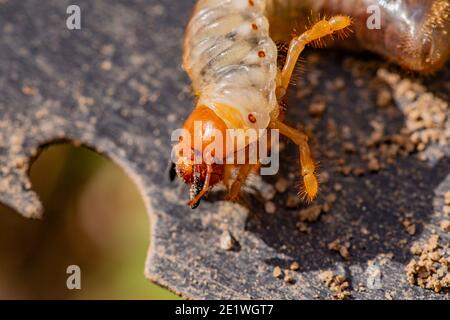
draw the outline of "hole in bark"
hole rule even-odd
[[[0,260],[2,264],[0,271],[0,298],[66,299],[83,298],[89,299],[118,298],[174,298],[173,294],[149,282],[143,274],[142,269],[147,256],[149,225],[146,210],[138,188],[119,166],[101,155],[86,148],[59,143],[45,146],[31,165],[30,177],[34,191],[38,192],[45,209],[43,220],[27,220],[16,214],[6,214],[10,209],[0,206]],[[81,267],[81,290],[68,290],[66,286],[67,277],[66,268],[74,264]]]

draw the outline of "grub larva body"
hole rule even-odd
[[[185,34],[183,66],[192,79],[192,84],[195,92],[199,93],[199,104],[204,105],[214,110],[217,115],[223,119],[229,128],[244,128],[265,129],[270,121],[270,113],[277,108],[277,100],[275,95],[277,71],[277,47],[271,38],[269,32],[269,23],[266,17],[266,1],[262,0],[245,1],[239,0],[200,0],[197,4]]]
[[[191,186],[191,207],[195,207],[212,185],[223,181],[229,190],[229,199],[235,199],[250,172],[260,164],[227,164],[221,161],[209,163],[195,161],[198,154],[203,154],[209,142],[216,140],[212,132],[220,132],[222,137],[226,137],[229,130],[244,129],[243,133],[256,128],[258,135],[248,136],[244,147],[262,138],[261,129],[275,129],[299,146],[300,174],[303,180],[303,191],[307,198],[312,199],[317,195],[318,189],[314,163],[308,144],[308,136],[282,122],[280,105],[290,83],[296,63],[303,49],[309,44],[321,45],[324,37],[336,35],[342,40],[348,36],[350,24],[355,34],[347,40],[347,45],[374,51],[411,70],[427,73],[439,69],[447,60],[449,52],[449,0],[360,0],[352,1],[330,0],[198,0],[185,33],[183,67],[190,76],[198,104],[182,127],[189,133],[190,139],[180,140],[178,144],[186,147],[175,162],[178,175]],[[365,9],[374,5],[380,10],[380,29],[368,29],[366,22],[370,12]],[[289,43],[285,61],[279,65],[277,44],[281,40]],[[237,167],[238,172],[233,184],[229,185],[230,171]],[[210,153],[207,157],[219,160],[216,154]],[[294,27],[298,33],[305,29],[300,35],[292,36]],[[191,142],[199,138],[200,144],[196,145]],[[200,128],[195,126],[195,122],[201,122]]]

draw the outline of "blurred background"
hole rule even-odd
[[[79,148],[66,144],[47,146],[32,165],[30,174],[33,187],[40,196],[45,208],[44,220],[32,220],[24,218],[8,208],[0,205],[0,299],[178,299],[177,296],[147,280],[144,275],[144,266],[149,244],[149,222],[144,205],[137,188],[121,169],[110,161],[85,148]],[[70,275],[65,272],[69,265],[78,265],[81,269],[81,290],[68,290],[65,283]]]

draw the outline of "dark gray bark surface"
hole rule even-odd
[[[433,230],[441,235],[441,243],[448,246],[449,236],[440,230],[438,212],[443,205],[443,193],[450,189],[448,146],[442,148],[447,155],[435,161],[419,161],[416,156],[401,157],[383,171],[358,177],[344,176],[333,170],[335,164],[325,158],[322,151],[339,147],[325,137],[326,119],[334,118],[339,128],[348,126],[356,132],[370,133],[370,120],[382,120],[390,131],[400,130],[405,120],[399,110],[391,118],[378,111],[369,83],[382,61],[371,55],[353,55],[352,61],[368,65],[366,74],[356,75],[343,68],[350,53],[320,52],[320,61],[305,72],[321,72],[321,81],[314,92],[327,98],[328,104],[325,120],[320,120],[315,129],[315,155],[330,176],[329,181],[323,185],[319,202],[339,183],[343,186],[331,211],[310,226],[310,234],[300,233],[296,227],[299,209],[289,209],[284,206],[288,195],[297,193],[298,175],[293,179],[288,173],[298,174],[296,148],[289,143],[281,154],[281,176],[292,182],[288,191],[275,195],[276,214],[266,214],[260,190],[274,184],[278,177],[264,178],[246,193],[244,204],[235,204],[223,201],[223,192],[214,192],[194,211],[186,206],[188,191],[179,181],[170,183],[167,172],[171,146],[170,133],[181,125],[194,104],[187,77],[180,67],[183,30],[188,20],[194,1],[149,0],[145,1],[76,1],[82,11],[82,29],[70,31],[66,27],[66,9],[71,0],[0,1],[0,201],[27,217],[41,217],[43,209],[27,177],[30,162],[44,145],[63,140],[87,146],[118,163],[138,185],[147,206],[152,227],[151,242],[146,272],[150,279],[188,298],[252,298],[277,299],[331,298],[331,292],[318,280],[318,274],[326,270],[344,274],[350,282],[352,297],[359,299],[384,299],[387,293],[397,299],[417,298],[448,299],[448,293],[437,293],[407,284],[404,267],[412,257],[409,249],[412,242],[427,239]],[[287,119],[290,124],[309,124],[307,107],[312,96],[300,99],[295,94],[301,87],[291,89]],[[448,101],[449,67],[437,74],[424,80],[426,89]],[[296,260],[300,265],[299,271],[291,273],[295,282],[289,285],[271,275],[274,267],[288,268]],[[338,238],[351,244],[347,261],[327,248],[327,244]],[[405,211],[410,213],[417,226],[415,236],[408,235],[399,221]],[[221,250],[220,241],[224,231],[230,232],[239,243],[235,250]],[[342,92],[331,91],[326,81],[340,76],[348,84]],[[371,289],[366,283],[378,278],[381,285]],[[359,87],[357,79],[361,79],[364,85]],[[414,77],[403,73],[401,77]]]

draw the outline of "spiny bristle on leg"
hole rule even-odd
[[[326,46],[325,42],[323,38],[318,38],[320,39],[314,40],[311,42],[311,46],[315,48],[324,48]]]
[[[310,201],[308,197],[308,195],[305,188],[303,183],[299,183],[298,188],[299,191],[298,191],[297,195],[301,200],[305,202],[310,203]]]
[[[317,197],[319,189],[319,183],[318,178],[316,173],[312,173],[314,174],[310,174],[303,176],[303,180],[298,186],[299,190],[298,195],[302,200],[308,203],[310,203]]]
[[[335,34],[339,39],[344,39],[348,37],[351,32],[352,32],[350,28],[352,21],[350,17],[337,15],[329,18],[325,16],[320,16],[316,19],[314,19],[315,22],[310,26],[306,32],[310,38],[309,43],[312,47],[317,48],[322,48],[326,46],[329,40],[334,41]]]
[[[315,174],[309,174],[303,177],[304,185],[308,200],[311,201],[315,199],[318,193],[319,188],[319,184]]]
[[[337,36],[340,40],[344,40],[349,37],[350,34],[353,33],[353,30],[349,27],[342,29],[335,31],[335,32]]]

